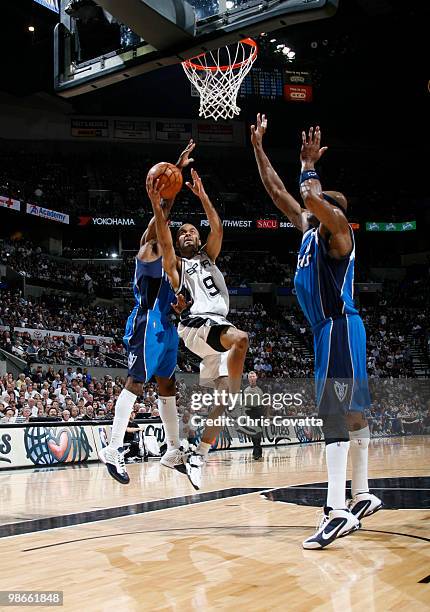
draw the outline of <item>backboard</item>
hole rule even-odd
[[[182,62],[204,51],[211,50],[230,43],[297,23],[325,18],[335,13],[340,0],[121,0],[60,0],[60,23],[56,25],[54,54],[55,76],[55,90],[64,97],[69,97],[97,89],[161,67]]]

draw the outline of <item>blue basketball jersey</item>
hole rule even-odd
[[[146,315],[149,309],[160,316],[160,318],[167,319],[171,309],[171,303],[175,301],[175,293],[172,288],[166,272],[162,269],[162,257],[152,262],[143,262],[137,258],[135,260],[135,271],[133,283],[133,290],[135,298],[135,306],[127,321],[124,337],[126,343],[132,334],[137,315],[141,317]]]
[[[348,314],[359,314],[354,304],[353,293],[355,250],[354,238],[351,230],[352,242],[353,246],[351,254],[339,260],[331,258],[328,254],[328,246],[318,230],[314,228],[304,233],[301,246],[299,251],[294,283],[297,297],[303,311],[312,328],[326,320]]]
[[[171,303],[175,303],[175,293],[172,288],[166,272],[162,269],[162,257],[152,262],[143,262],[136,258],[133,288],[136,304],[127,321],[125,333],[123,340],[127,347],[128,355],[128,374],[136,382],[149,382],[154,377],[172,378],[176,369],[178,344],[179,340],[176,328],[168,316],[171,312]]]

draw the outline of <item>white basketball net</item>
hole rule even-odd
[[[202,54],[181,63],[188,78],[198,91],[200,98],[199,116],[206,118],[213,118],[216,122],[219,118],[230,119],[239,114],[240,110],[236,103],[238,93],[242,82],[250,70],[257,56],[257,44],[251,39],[246,39],[237,43],[235,50],[230,50],[228,46]]]

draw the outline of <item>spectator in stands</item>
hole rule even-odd
[[[15,413],[16,413],[15,409],[9,406],[10,407],[7,407],[4,413],[4,417],[1,420],[2,423],[14,423],[15,421]]]

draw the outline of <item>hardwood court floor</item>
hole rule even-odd
[[[0,590],[64,590],[64,610],[96,611],[211,610],[304,610],[412,611],[430,609],[430,565],[430,456],[428,436],[372,440],[370,451],[370,472],[374,488],[392,507],[364,520],[362,530],[321,551],[304,551],[300,542],[314,530],[316,508],[308,504],[324,495],[324,448],[322,444],[265,449],[263,462],[253,462],[249,450],[219,452],[211,455],[205,487],[197,496],[185,477],[160,467],[158,462],[128,465],[132,483],[124,487],[111,480],[102,464],[37,471],[0,471]],[[289,503],[269,501],[259,492],[275,488],[270,497],[290,499]],[[316,482],[315,487],[288,487]]]

